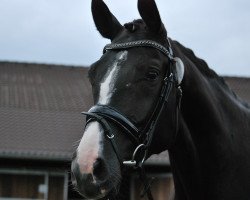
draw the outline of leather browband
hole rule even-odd
[[[126,49],[136,47],[151,47],[156,49],[160,51],[164,54],[171,60],[173,60],[173,53],[169,42],[168,40],[169,46],[169,48],[168,49],[162,45],[154,41],[150,40],[139,40],[137,41],[127,42],[123,43],[119,43],[109,44],[105,46],[103,51],[104,53],[108,50],[115,50]]]

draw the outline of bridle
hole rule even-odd
[[[169,70],[166,70],[165,77],[164,75],[163,83],[159,97],[155,107],[144,128],[140,129],[130,120],[124,115],[120,112],[114,108],[107,105],[100,105],[98,104],[94,106],[87,112],[83,112],[81,113],[87,116],[87,120],[86,125],[93,121],[98,121],[101,125],[104,131],[104,133],[110,141],[114,151],[121,166],[132,167],[140,169],[142,179],[145,184],[145,193],[147,193],[149,199],[153,199],[149,188],[146,188],[148,184],[145,174],[144,165],[143,165],[148,155],[148,150],[151,144],[155,130],[157,124],[163,111],[165,106],[169,99],[170,94],[174,86],[177,88],[177,96],[175,138],[178,130],[178,115],[180,107],[180,104],[182,93],[181,87],[177,83],[175,75],[174,62],[174,58],[173,53],[169,39],[167,48],[156,42],[151,40],[140,40],[136,41],[121,43],[109,44],[104,47],[104,54],[106,51],[119,50],[140,47],[145,47],[157,49],[165,55],[166,55],[170,62]],[[115,136],[111,128],[110,123],[116,124],[120,128],[124,131],[133,143],[137,146],[132,156],[131,160],[124,161],[120,155],[115,140]]]

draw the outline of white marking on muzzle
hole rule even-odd
[[[77,162],[79,165],[80,172],[83,174],[92,174],[93,170],[93,165],[96,160],[98,157],[99,146],[100,140],[100,130],[101,132],[100,126],[98,122],[91,122],[86,128],[80,143],[77,150]]]
[[[97,122],[91,122],[87,127],[84,132],[83,136],[77,150],[77,163],[79,164],[79,168],[81,173],[84,174],[84,173],[93,174],[93,165],[96,160],[98,157],[99,152],[101,149],[101,135],[102,130],[101,125]],[[122,51],[117,54],[117,56],[109,70],[107,72],[101,84],[100,85],[100,92],[98,102],[98,104],[106,105],[109,104],[112,96],[115,91],[115,83],[120,66],[121,63],[127,59],[127,51]]]

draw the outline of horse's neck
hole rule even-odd
[[[232,162],[232,155],[237,154],[239,133],[235,128],[235,124],[244,126],[244,122],[243,118],[246,113],[238,106],[236,101],[230,95],[228,91],[221,84],[217,77],[212,78],[208,77],[201,73],[191,60],[184,56],[182,58],[186,67],[184,80],[182,85],[183,93],[180,129],[175,148],[170,150],[170,156],[175,180],[177,196],[179,195],[179,199],[210,199],[215,199],[219,189],[224,182],[228,181],[232,181],[227,173],[231,173],[233,169]],[[247,134],[249,131],[249,124],[248,130],[240,134]]]
[[[169,152],[170,159],[175,185],[175,199],[180,200],[190,200],[188,199],[197,200],[202,200],[202,196],[203,192],[201,187],[202,179],[200,170],[199,155],[197,155],[197,150],[193,141],[190,133],[183,119],[181,119],[180,122],[178,137],[176,138],[176,142],[174,148],[170,149]]]

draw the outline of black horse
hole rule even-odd
[[[96,27],[103,37],[111,39],[112,43],[104,48],[104,53],[100,59],[92,65],[89,71],[89,78],[92,85],[95,106],[87,113],[87,124],[81,141],[72,162],[72,174],[73,184],[86,199],[97,199],[114,196],[118,193],[122,178],[129,167],[142,168],[144,160],[153,154],[168,150],[175,184],[175,198],[179,200],[250,200],[250,107],[235,95],[221,78],[201,59],[196,57],[192,50],[169,38],[162,22],[154,0],[138,0],[138,7],[142,20],[136,20],[122,26],[109,10],[102,0],[92,0],[92,13]]]

